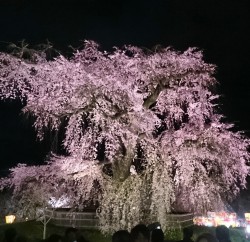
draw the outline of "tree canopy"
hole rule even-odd
[[[85,41],[84,48],[76,51],[70,59],[60,55],[52,60],[47,60],[43,55],[34,53],[30,61],[5,53],[0,53],[0,99],[20,99],[24,104],[23,112],[32,115],[35,120],[34,124],[39,138],[43,138],[45,130],[65,130],[62,145],[66,155],[55,155],[43,166],[37,167],[27,176],[36,177],[41,184],[50,186],[52,180],[58,182],[61,195],[66,194],[77,207],[89,200],[99,201],[98,213],[102,230],[109,231],[125,228],[129,228],[140,221],[158,220],[166,229],[167,223],[164,214],[172,212],[202,211],[218,209],[227,201],[235,197],[241,188],[245,187],[249,169],[247,165],[249,158],[248,148],[249,140],[241,133],[232,131],[233,125],[223,122],[223,116],[217,109],[218,95],[213,91],[216,84],[214,65],[205,63],[201,51],[192,47],[183,53],[167,48],[161,48],[151,51],[132,46],[117,48],[110,52],[100,50],[99,46],[94,41]],[[20,166],[12,169],[11,177],[2,180],[3,186],[19,187]],[[25,188],[14,190],[19,194],[24,193]]]

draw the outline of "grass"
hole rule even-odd
[[[24,235],[24,236],[28,238],[29,242],[37,242],[42,240],[43,230],[43,225],[41,222],[37,221],[27,221],[29,222],[25,222],[17,223],[0,225],[0,241],[4,241],[3,239],[4,235],[4,231],[9,228],[15,228],[18,234]],[[81,231],[83,235],[88,241],[93,242],[109,242],[111,241],[111,237],[102,235],[99,230],[93,230],[90,229],[86,230],[81,230]],[[47,224],[47,237],[51,234],[55,233],[63,236],[66,229],[67,228],[63,227],[55,226],[51,224]]]
[[[19,234],[26,236],[29,240],[29,242],[36,242],[41,241],[43,232],[43,226],[41,222],[33,221],[29,221],[27,222],[17,223],[6,225],[0,225],[0,241],[4,241],[3,240],[4,231],[8,228],[12,227],[16,229]],[[96,230],[85,229],[81,231],[83,235],[88,241],[93,242],[111,242],[111,236],[105,236],[100,233],[100,231]],[[230,231],[231,242],[242,242],[246,241],[244,231],[242,228],[231,228]],[[205,232],[209,232],[210,233],[215,234],[215,228],[211,227],[199,226],[194,226],[194,237],[193,235],[194,240],[201,234]],[[171,241],[176,241],[181,239],[182,234],[179,228],[175,230],[171,230],[166,233],[166,240]],[[51,234],[56,233],[62,235],[64,234],[66,228],[62,227],[55,226],[51,224],[47,224],[47,237]]]

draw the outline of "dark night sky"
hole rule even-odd
[[[43,42],[47,39],[53,43],[55,48],[67,52],[67,45],[79,46],[81,40],[90,39],[97,41],[104,49],[125,44],[131,44],[150,48],[158,44],[165,46],[170,46],[178,50],[184,50],[190,46],[196,46],[204,51],[205,60],[218,66],[216,77],[220,83],[218,90],[223,96],[221,100],[221,110],[227,116],[229,121],[235,122],[238,130],[250,130],[250,79],[248,73],[250,69],[250,33],[250,9],[248,5],[248,0],[125,0],[84,0],[80,1],[70,0],[31,1],[27,0],[0,0],[0,41],[15,42],[25,39],[28,43],[35,44]],[[49,139],[42,143],[36,142],[35,133],[31,127],[31,123],[20,114],[21,104],[14,102],[0,102],[0,169],[2,173],[8,168],[19,162],[26,162],[30,164],[41,163],[49,149]]]

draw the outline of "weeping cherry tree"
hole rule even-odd
[[[216,81],[214,76],[215,66],[204,62],[202,54],[198,49],[191,48],[181,53],[168,48],[163,48],[153,51],[145,50],[131,46],[116,48],[110,52],[102,51],[94,41],[85,41],[84,48],[75,52],[71,59],[60,55],[52,60],[46,60],[43,55],[34,53],[31,61],[4,53],[0,53],[0,99],[5,100],[18,99],[22,101],[24,106],[22,111],[33,116],[38,139],[43,139],[45,133],[49,130],[55,133],[60,130],[64,130],[64,137],[61,146],[64,150],[65,155],[55,154],[42,166],[32,167],[20,165],[12,169],[9,177],[1,180],[2,187],[13,187],[13,195],[25,199],[30,179],[35,181],[51,197],[67,196],[72,206],[79,208],[89,200],[99,205],[97,211],[102,232],[109,232],[120,229],[128,229],[140,222],[160,221],[164,230],[168,227],[165,214],[173,212],[200,212],[221,209],[225,203],[233,199],[246,184],[246,177],[249,171],[247,164],[249,159],[248,146],[250,141],[241,133],[232,131],[233,125],[222,121],[224,117],[217,111],[218,95],[214,92]]]

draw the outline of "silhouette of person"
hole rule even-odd
[[[163,229],[154,229],[151,233],[151,242],[164,242],[164,234],[162,230]]]
[[[199,235],[195,241],[196,242],[218,242],[216,238],[213,234],[208,233],[204,233],[200,235]]]
[[[132,227],[131,233],[132,241],[135,242],[149,242],[150,238],[150,232],[147,226],[143,224],[140,224],[136,225],[133,229]]]
[[[132,240],[130,233],[126,230],[118,230],[120,231],[116,231],[112,236],[112,242],[131,242]]]
[[[224,225],[219,225],[221,226],[217,226],[215,232],[216,230],[216,236],[219,242],[231,242],[229,233],[229,229]]]

